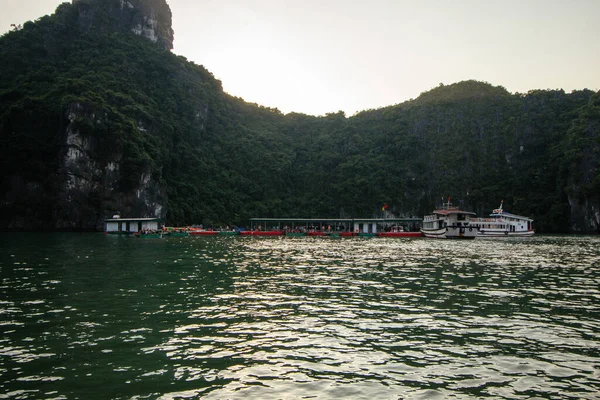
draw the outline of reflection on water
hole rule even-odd
[[[543,237],[476,240],[468,243],[419,239],[307,238],[248,238],[236,237],[141,239],[98,235],[48,234],[0,235],[0,398],[22,399],[121,398],[147,399],[224,398],[290,399],[305,398],[441,399],[446,398],[598,398],[600,383],[598,360],[600,340],[600,237]]]

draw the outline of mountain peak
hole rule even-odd
[[[454,101],[463,99],[480,98],[492,96],[510,96],[510,94],[503,86],[494,86],[488,83],[474,80],[467,80],[447,85],[441,84],[437,87],[422,93],[416,100],[421,103],[435,101]]]
[[[72,0],[72,4],[78,10],[79,24],[84,31],[95,28],[120,30],[125,29],[139,35],[147,38],[167,50],[171,50],[173,46],[174,34],[172,27],[172,15],[170,7],[165,0]],[[113,17],[109,19],[103,18],[108,15]]]

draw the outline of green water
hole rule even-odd
[[[434,399],[438,398],[569,399],[598,399],[600,390],[600,237],[539,236],[522,239],[478,239],[468,242],[398,238],[328,238],[192,237],[157,239],[141,239],[93,234],[0,234],[0,399],[307,399]]]

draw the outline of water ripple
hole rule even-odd
[[[252,238],[188,238],[153,241],[96,236],[46,236],[44,245],[7,239],[0,249],[0,331],[0,372],[2,376],[0,398],[129,398],[133,399],[230,398],[401,398],[405,399],[468,398],[597,398],[600,382],[597,357],[600,352],[600,240],[596,237],[549,237],[461,242],[416,239]]]

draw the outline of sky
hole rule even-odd
[[[172,9],[175,40],[173,52],[205,67],[221,81],[226,92],[250,102],[278,109],[285,113],[293,112],[320,115],[341,110],[350,116],[360,111],[379,108],[404,102],[442,83],[446,85],[472,79],[503,86],[512,93],[540,89],[563,89],[567,92],[587,88],[596,91],[600,89],[600,0],[244,0],[166,0]],[[0,34],[8,31],[10,26],[53,13],[60,0],[0,0]]]

